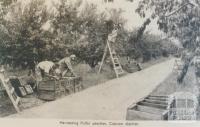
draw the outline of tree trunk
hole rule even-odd
[[[191,62],[194,57],[194,54],[193,53],[189,53],[191,54],[187,54],[184,58],[183,56],[184,64],[183,69],[182,69],[180,74],[177,79],[177,81],[179,84],[183,82],[184,78],[186,75]]]

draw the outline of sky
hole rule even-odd
[[[132,30],[141,26],[147,17],[150,16],[150,12],[149,14],[145,14],[147,15],[146,18],[141,18],[135,11],[137,8],[139,1],[140,0],[134,0],[134,2],[129,2],[125,0],[114,0],[114,2],[109,3],[105,3],[101,2],[104,0],[84,0],[92,3],[97,4],[99,11],[105,11],[107,7],[108,8],[119,8],[123,10],[122,16],[127,20],[127,23],[125,24],[125,28],[129,30]],[[157,34],[159,35],[163,33],[159,30],[158,29],[157,20],[155,20],[147,27],[147,31],[150,31],[150,33]]]
[[[113,8],[122,9],[123,11],[122,15],[127,21],[125,25],[125,27],[127,30],[131,30],[136,29],[141,26],[142,26],[143,22],[144,22],[145,18],[141,18],[135,11],[135,9],[137,9],[138,4],[140,0],[134,0],[134,2],[129,2],[125,0],[114,0],[114,2],[108,3],[107,4],[102,1],[104,0],[82,0],[83,4],[82,6],[84,6],[84,3],[89,2],[87,3],[92,3],[97,5],[99,12],[105,11],[106,9]],[[147,27],[146,31],[150,31],[150,33],[158,35],[163,35],[163,34],[158,28],[157,21],[155,20]],[[45,4],[46,4],[50,12],[51,11],[55,11],[55,8],[52,7],[53,3],[55,3],[59,4],[58,0],[45,0]],[[31,1],[32,0],[19,0],[17,1],[22,1],[25,6],[27,2]],[[78,0],[68,0],[72,3],[73,3]],[[148,17],[148,13],[146,17],[147,19]],[[48,27],[48,24],[47,25]]]

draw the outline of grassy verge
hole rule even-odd
[[[189,92],[194,94],[198,97],[199,96],[199,92],[200,84],[199,85],[196,81],[195,70],[194,66],[191,66],[188,70],[188,71],[183,81],[183,83],[179,84],[177,82],[177,73],[171,73],[157,88],[150,94],[153,95],[170,95],[176,92]],[[200,120],[200,106],[198,106],[197,111],[197,120]]]
[[[180,85],[177,81],[177,76],[179,75],[175,72],[172,72],[156,89],[150,94],[155,95],[169,95],[174,93],[175,92],[181,92],[179,91],[185,92],[183,91],[188,92],[190,92],[196,94],[198,94],[197,88],[200,86],[196,83],[195,73],[195,69],[194,71],[195,68],[192,65],[188,70],[188,71],[182,83]]]

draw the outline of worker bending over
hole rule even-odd
[[[58,62],[59,67],[59,71],[61,71],[56,73],[60,73],[63,78],[67,73],[71,73],[70,77],[71,76],[73,77],[77,77],[77,76],[72,67],[72,63],[71,65],[72,61],[75,61],[76,56],[74,55],[69,56],[71,57],[66,57],[62,59]]]
[[[41,81],[45,76],[50,76],[48,77],[56,78],[55,73],[54,72],[57,67],[58,69],[58,65],[50,61],[44,61],[40,62],[38,65],[37,64],[35,69],[36,77],[37,81]]]

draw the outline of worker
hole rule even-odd
[[[108,36],[108,41],[111,42],[115,42],[116,40],[117,35],[118,33],[118,29],[117,25],[114,25],[114,29],[112,31]]]
[[[43,81],[42,80],[45,76],[57,79],[57,77],[56,77],[54,72],[57,67],[58,69],[58,65],[54,63],[51,61],[43,61],[39,63],[38,64],[35,69],[36,79],[37,83],[37,85],[39,81]]]
[[[0,71],[3,75],[5,72],[4,66],[2,64]]]
[[[141,71],[142,70],[141,66],[139,62],[136,62],[136,65],[138,69],[138,71]]]
[[[198,66],[200,62],[200,49],[198,47],[195,51],[193,61],[192,59],[192,64],[196,66]]]
[[[71,57],[66,57],[62,59],[58,62],[60,72],[57,73],[61,73],[61,76],[64,77],[66,73],[67,74],[69,72],[74,76],[72,77],[77,77],[77,76],[74,71],[72,67],[72,63],[71,65],[72,61],[75,61],[76,56],[74,55],[69,56]],[[57,69],[56,72],[58,71]]]
[[[6,95],[6,91],[4,87],[3,82],[7,80],[7,78],[4,67],[2,64],[0,71],[0,92],[3,92],[1,93],[0,94],[0,99],[2,95],[3,96]],[[3,107],[0,103],[0,108]]]
[[[195,55],[193,59],[193,61],[192,61],[195,66],[195,73],[199,80],[200,74],[200,50],[198,47],[195,51],[195,54],[193,55]]]
[[[3,80],[4,77],[4,68],[2,66],[0,70],[0,79]],[[3,89],[3,86],[0,81],[0,88]],[[3,106],[0,104],[0,109]],[[0,92],[2,92],[1,90]],[[0,96],[1,99],[1,96]],[[1,94],[0,95],[1,95]]]
[[[37,90],[37,87],[40,81],[42,81],[45,77],[45,76],[55,79],[57,79],[58,81],[59,77],[55,76],[55,69],[58,68],[58,65],[54,63],[51,61],[43,61],[41,62],[36,65],[35,71],[36,83],[34,87],[33,85],[33,89]]]

